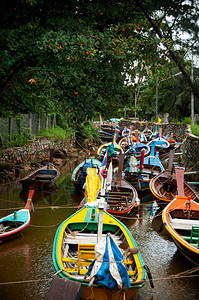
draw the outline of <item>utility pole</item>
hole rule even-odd
[[[194,95],[192,91],[191,93],[191,123],[193,126],[194,122]],[[191,78],[192,82],[194,82],[193,69],[193,56],[192,54],[192,58],[191,71]]]
[[[137,100],[136,89],[135,91],[135,122],[136,120],[136,110]]]
[[[159,84],[158,77],[156,77],[156,124],[158,121],[158,88]]]

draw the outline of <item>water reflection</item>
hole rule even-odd
[[[41,192],[35,193],[33,202],[35,209],[34,213],[31,213],[31,224],[25,229],[20,237],[7,243],[0,245],[0,263],[1,267],[0,278],[0,283],[11,282],[13,284],[5,285],[0,285],[0,299],[17,300],[27,299],[36,300],[41,300],[46,299],[49,291],[51,279],[55,273],[52,261],[52,252],[54,236],[59,224],[76,211],[78,204],[82,199],[83,195],[76,193],[70,179],[70,173],[66,173],[57,183],[57,189],[49,192]],[[154,202],[147,204],[143,198],[143,204],[127,219],[123,220],[135,239],[142,256],[145,264],[149,267],[153,277],[155,287],[152,289],[148,283],[139,291],[135,298],[136,300],[144,299],[159,300],[170,299],[198,299],[198,277],[175,279],[169,276],[180,273],[191,268],[177,250],[173,242],[163,232],[158,232],[161,222],[161,217],[158,210],[158,203]],[[26,200],[26,196],[22,195],[20,185],[11,190],[6,189],[1,195],[0,208],[12,208],[16,206],[23,207]],[[5,216],[7,212],[0,210],[0,216]]]

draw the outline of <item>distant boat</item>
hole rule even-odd
[[[168,168],[159,174],[152,178],[149,184],[150,189],[153,195],[159,200],[169,202],[176,198],[177,192],[177,184],[176,175],[173,168],[173,159],[175,150],[174,149],[170,149],[169,156],[169,161]],[[199,196],[198,192],[194,189],[194,187],[189,184],[184,180],[184,192],[187,197],[189,196],[195,201],[199,203]]]
[[[100,146],[97,151],[98,156],[103,159],[107,152],[108,160],[112,159],[116,161],[119,159],[119,154],[124,152],[120,145],[116,143],[116,138],[118,133],[115,128],[115,131],[112,142],[107,143]]]
[[[162,215],[163,225],[170,234],[174,242],[181,253],[193,263],[196,265],[199,265],[199,204],[191,199],[191,197],[186,197],[184,194],[184,168],[176,167],[175,169],[177,181],[178,190],[178,194],[175,199],[168,204],[163,211]]]
[[[60,174],[59,170],[53,165],[54,164],[50,162],[44,166],[40,168],[39,168],[20,180],[21,186],[22,184],[23,189],[29,189],[30,187],[35,189],[37,190],[41,190],[51,188],[55,186],[55,181],[59,178]]]
[[[129,300],[133,298],[140,288],[144,286],[146,279],[147,266],[143,264],[142,257],[130,232],[124,224],[106,212],[103,212],[102,241],[107,239],[107,232],[111,238],[111,244],[114,244],[114,250],[109,250],[103,245],[104,250],[111,251],[112,258],[107,254],[101,252],[102,260],[98,260],[98,264],[101,278],[99,278],[98,273],[93,274],[91,268],[95,263],[95,249],[99,248],[98,237],[99,215],[99,210],[94,207],[84,207],[65,220],[59,227],[54,238],[53,253],[53,264],[58,276],[69,280],[73,282],[79,282],[82,284],[81,299],[89,299],[92,294],[92,299],[100,299],[107,300],[112,299],[116,300],[123,299]],[[117,277],[121,285],[119,288],[115,279],[115,272],[118,274]],[[111,259],[111,267],[114,263],[114,271],[110,271],[110,263],[109,259]],[[120,266],[123,268],[123,280],[121,280]],[[125,282],[124,279],[124,270],[125,272]],[[115,254],[117,250],[117,259]]]
[[[94,168],[99,169],[101,165],[101,162],[97,159],[93,157],[89,157],[79,164],[74,170],[71,176],[71,181],[72,181],[74,185],[76,190],[79,191],[83,192],[83,187],[85,183],[85,181],[87,174],[87,168]]]
[[[145,156],[147,156],[150,152],[150,147],[146,144],[142,142],[139,141],[139,136],[137,128],[135,131],[134,129],[135,137],[136,141],[132,143],[128,143],[128,148],[125,152],[126,157],[135,156],[133,157],[140,158],[141,156],[142,150],[146,151],[145,152]]]
[[[158,174],[160,174],[164,169],[164,168],[159,158],[159,154],[158,152],[154,153],[155,149],[155,141],[152,141],[150,155],[144,158],[145,154],[145,150],[143,148],[141,154],[140,162],[137,161],[136,157],[132,156],[129,159],[128,164],[127,162],[127,167],[124,171],[124,178],[134,186],[137,190],[142,191],[149,189],[149,183],[152,178]]]
[[[32,199],[34,192],[34,190],[30,190],[28,195],[28,199],[24,208],[17,211],[15,211],[7,216],[0,219],[0,242],[4,242],[14,238],[21,234],[21,231],[27,227],[29,225],[30,221],[30,207]]]
[[[105,181],[105,192],[104,196],[107,204],[107,208],[106,211],[117,217],[123,217],[128,215],[132,212],[134,208],[140,204],[140,201],[136,189],[128,182],[122,177],[122,172],[125,154],[120,154],[119,159],[119,165],[117,175],[112,179],[112,162],[110,162],[108,173],[108,177]],[[87,202],[95,201],[96,196],[98,200],[101,196],[101,183],[98,175],[92,169],[88,169],[88,174],[86,180],[85,187],[86,191],[84,199],[80,202],[79,208],[83,207]],[[98,187],[98,195],[93,193],[94,189]]]

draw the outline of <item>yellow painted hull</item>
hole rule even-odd
[[[60,225],[55,236],[53,248],[53,262],[55,269],[58,273],[59,276],[69,280],[81,282],[82,284],[82,291],[81,298],[83,299],[108,300],[112,299],[116,300],[123,299],[132,299],[140,288],[145,284],[146,278],[146,273],[140,252],[134,255],[133,254],[134,263],[136,266],[136,276],[131,279],[131,287],[127,289],[124,289],[125,293],[125,298],[123,298],[123,290],[116,289],[112,290],[94,283],[91,288],[88,286],[88,282],[83,281],[83,275],[81,276],[79,275],[77,266],[72,269],[65,266],[64,261],[71,261],[69,257],[64,260],[63,240],[66,232],[66,228],[70,227],[70,230],[74,230],[76,233],[77,227],[81,235],[86,227],[86,231],[85,234],[89,234],[86,242],[91,244],[92,234],[87,233],[90,231],[96,231],[98,227],[98,218],[99,210],[95,208],[90,208],[84,207],[70,217]],[[137,246],[131,234],[124,224],[108,213],[104,211],[103,220],[103,232],[111,232],[114,228],[113,235],[115,230],[121,230],[126,242],[130,248],[138,247]],[[85,269],[85,273],[80,273],[85,275],[87,271]]]

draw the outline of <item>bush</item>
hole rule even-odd
[[[186,117],[180,121],[182,122],[180,123],[185,124],[191,124],[191,117]]]
[[[93,142],[98,143],[100,142],[99,134],[98,132],[98,128],[97,128],[90,122],[86,122],[88,123],[82,123],[77,125],[76,132],[76,136],[78,140],[82,141],[86,139],[88,139]]]
[[[198,126],[195,122],[191,127],[191,133],[197,136],[199,136],[199,124]]]
[[[71,138],[74,134],[74,131],[68,127],[68,130],[62,128],[58,126],[54,127],[56,128],[50,128],[45,130],[41,130],[37,135],[38,136],[45,136],[50,138],[55,141],[56,140],[62,140]]]

